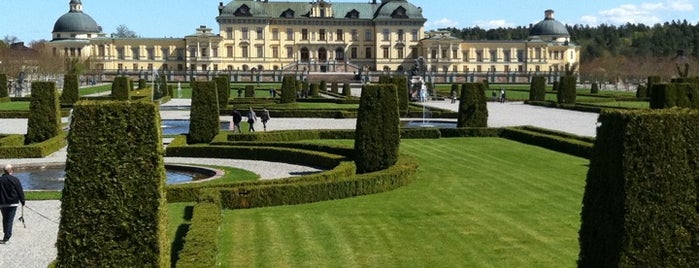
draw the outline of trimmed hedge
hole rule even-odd
[[[555,151],[564,153],[585,158],[589,158],[592,149],[592,145],[589,141],[572,138],[564,135],[556,134],[550,132],[546,133],[532,128],[524,128],[513,127],[509,128],[504,128],[501,133],[500,137],[520,142],[545,148]]]
[[[558,103],[567,104],[575,104],[576,100],[576,85],[577,81],[575,76],[562,76],[557,93],[557,99]]]
[[[188,143],[192,144],[199,143],[209,143],[219,132],[220,127],[217,90],[216,83],[213,81],[194,81],[192,84],[192,94]]]
[[[591,94],[598,94],[599,92],[599,85],[596,83],[592,83],[591,86],[591,91],[590,89]]]
[[[0,98],[4,98],[9,97],[9,95],[8,82],[7,75],[3,73],[0,73]]]
[[[350,83],[344,83],[343,86],[342,91],[342,95],[346,97],[352,96],[351,95],[351,87]]]
[[[318,84],[314,83],[310,84],[310,91],[309,96],[312,97],[317,97],[319,96],[320,86]]]
[[[579,236],[580,248],[578,267],[699,267],[699,213],[698,209],[699,177],[696,172],[699,165],[699,111],[686,109],[667,109],[638,111],[605,110],[600,114],[597,138],[593,149],[584,193]]]
[[[60,98],[60,103],[68,104],[72,104],[78,101],[79,95],[78,76],[75,74],[64,74],[64,80],[63,89]]]
[[[357,118],[355,134],[355,148],[357,171],[359,174],[372,172],[385,169],[391,166],[397,161],[400,142],[400,122],[397,95],[397,88],[392,84],[380,84],[376,85],[365,85],[362,89],[360,104]]]
[[[25,140],[25,144],[30,144],[45,141],[58,135],[61,131],[61,127],[60,106],[58,98],[58,94],[54,82],[33,82],[32,87],[30,109],[27,126],[27,132]]]
[[[56,136],[48,139],[42,142],[34,143],[28,145],[24,145],[25,135],[18,134],[16,135],[10,135],[2,139],[0,143],[0,158],[43,158],[61,149],[66,146],[66,139],[67,133],[61,132]]]
[[[131,96],[131,84],[132,82],[130,78],[126,77],[115,77],[111,89],[111,95],[114,100],[130,100]]]
[[[636,94],[636,98],[648,98],[649,96],[648,92],[648,88],[644,85],[638,85],[637,88]]]
[[[328,91],[327,88],[327,82],[325,80],[321,80],[319,84],[319,91],[324,93]]]
[[[174,267],[197,268],[206,268],[215,267],[217,256],[219,252],[218,237],[218,231],[223,220],[220,195],[216,190],[206,190],[199,195],[200,200],[194,207],[190,226],[184,239],[184,244],[182,249],[179,253],[178,259]]]
[[[228,100],[230,96],[230,85],[229,76],[223,75],[215,78],[217,90],[219,109],[223,109],[227,107],[228,105]]]
[[[466,83],[462,85],[459,108],[457,123],[457,127],[487,127],[488,115],[485,93],[486,89],[484,83]]]
[[[262,207],[301,204],[346,198],[389,191],[405,186],[413,181],[417,166],[416,160],[412,157],[401,155],[395,164],[381,171],[327,180],[311,180],[303,182],[272,185],[262,185],[245,187],[225,188],[220,189],[223,207],[229,209],[253,208]]]
[[[284,104],[285,103],[292,103],[296,101],[296,91],[297,93],[296,82],[294,76],[290,75],[285,75],[283,78],[281,91],[280,102],[280,103]]]
[[[255,86],[251,85],[246,85],[245,87],[245,91],[244,96],[247,98],[254,98],[255,96]]]
[[[560,88],[560,82],[558,81],[553,81],[552,86],[552,91],[558,91]]]
[[[691,108],[695,109],[699,108],[699,83],[661,83],[653,85],[652,94],[650,101],[650,109],[662,109],[674,107]]]
[[[533,76],[532,79],[530,86],[530,90],[529,99],[531,101],[545,101],[546,99],[546,78],[543,76]]]
[[[84,102],[76,103],[74,110],[75,117],[68,140],[69,144],[66,165],[66,178],[61,200],[61,214],[57,243],[57,267],[170,267],[170,245],[167,235],[167,207],[165,195],[165,173],[158,107],[151,102]]]
[[[392,83],[396,86],[397,90],[398,100],[399,106],[399,110],[404,112],[408,110],[409,104],[410,103],[409,94],[408,81],[406,76],[396,76],[392,78]]]
[[[652,90],[653,90],[654,85],[657,84],[661,83],[661,77],[659,76],[648,76],[646,86],[648,91],[646,96],[644,97],[651,97],[653,94]]]
[[[339,86],[338,82],[331,82],[331,92],[337,94],[339,93]]]
[[[145,89],[147,86],[147,81],[144,79],[142,78],[138,80],[138,89]]]

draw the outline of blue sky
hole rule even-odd
[[[643,23],[648,25],[674,20],[686,20],[692,24],[699,23],[699,0],[595,0],[583,1],[561,0],[499,0],[474,1],[460,0],[413,0],[409,2],[423,8],[423,14],[428,20],[426,26],[428,30],[444,27],[455,27],[460,28],[477,26],[484,28],[527,26],[543,19],[545,9],[555,9],[555,18],[565,24],[584,24],[593,25],[606,24]],[[220,0],[122,0],[118,1],[96,0],[82,0],[85,12],[95,19],[107,34],[115,32],[116,27],[122,24],[144,37],[181,37],[194,33],[195,29],[201,25],[206,25],[218,31],[215,18],[218,14],[217,8]],[[54,22],[62,15],[68,11],[69,0],[0,0],[0,38],[7,36],[15,36],[25,42],[42,39],[50,40]],[[371,0],[337,0],[329,2],[356,2],[365,3]]]

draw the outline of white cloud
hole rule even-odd
[[[582,24],[597,25],[602,23],[611,24],[640,23],[648,25],[658,23],[663,21],[662,16],[669,12],[686,12],[694,10],[694,4],[689,0],[665,0],[657,2],[647,2],[639,4],[626,4],[613,8],[601,11],[595,15],[586,15],[581,17],[580,20]]]
[[[456,21],[452,20],[448,18],[442,18],[432,22],[428,22],[426,26],[429,28],[443,28],[452,27],[456,27],[460,24]]]
[[[507,20],[490,20],[488,21],[476,21],[474,24],[479,27],[485,29],[491,29],[503,27],[503,28],[510,27],[514,27],[514,24],[506,21]]]

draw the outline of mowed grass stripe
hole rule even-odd
[[[307,254],[291,254],[288,262],[298,267],[320,266],[325,267],[456,267],[573,267],[577,256],[577,231],[579,227],[579,213],[587,160],[573,157],[497,138],[459,138],[431,140],[402,140],[401,151],[417,156],[420,163],[416,181],[410,185],[387,193],[305,205],[223,212],[237,218],[246,218],[256,222],[255,214],[269,214],[280,220],[294,216],[296,223],[279,220],[277,229],[300,228],[308,230],[297,232],[302,235],[258,240],[254,243],[285,243],[287,251],[297,247],[323,248],[318,251],[323,258],[315,259]],[[234,221],[224,223],[225,232],[242,232]],[[251,248],[238,251],[230,254],[262,254]],[[278,262],[270,262],[254,266],[268,267],[284,265]],[[286,236],[282,233],[269,231],[271,236]]]

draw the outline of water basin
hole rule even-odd
[[[166,120],[162,120],[161,124],[162,130],[162,135],[176,135],[185,134],[189,132],[190,120],[175,120],[170,119]],[[228,130],[230,126],[230,122],[220,122],[219,126],[221,130]]]

